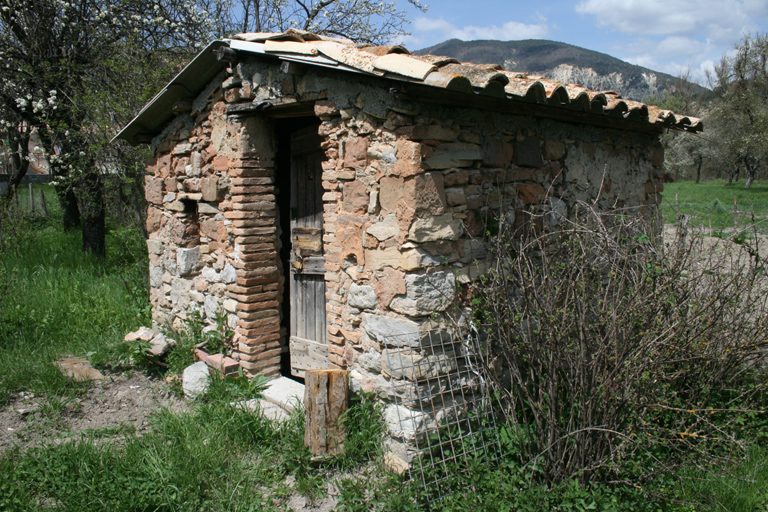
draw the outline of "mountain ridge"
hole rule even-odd
[[[462,62],[472,62],[476,64],[498,64],[510,71],[524,72],[564,83],[577,83],[589,89],[599,91],[616,91],[625,98],[640,101],[652,97],[658,97],[672,89],[677,79],[671,75],[626,62],[607,54],[556,41],[533,39],[513,41],[483,40],[467,41],[452,39],[414,52],[418,55],[433,54],[455,58]],[[696,85],[697,92],[705,92],[706,88]]]

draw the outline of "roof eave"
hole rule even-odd
[[[223,40],[217,40],[212,42],[205,48],[154,97],[112,140],[123,139],[133,146],[146,141],[137,139],[138,136],[154,136],[160,133],[170,119],[174,117],[173,106],[177,101],[195,96],[223,69],[227,66],[226,62],[218,60],[213,51],[224,46],[229,46],[229,41]]]

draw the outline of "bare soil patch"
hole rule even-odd
[[[122,374],[106,374],[104,379],[92,381],[83,397],[72,399],[52,399],[23,392],[15,396],[8,405],[0,408],[0,452],[15,446],[26,448],[45,442],[60,442],[84,435],[118,434],[122,431],[142,433],[148,429],[150,415],[163,407],[176,411],[186,410],[185,401],[172,394],[164,381],[139,372]]]

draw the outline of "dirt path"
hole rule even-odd
[[[10,403],[0,409],[0,454],[17,446],[23,450],[49,442],[59,443],[89,435],[110,443],[120,443],[125,437],[135,431],[138,435],[149,430],[149,417],[153,412],[165,407],[175,411],[188,411],[186,400],[173,395],[164,381],[137,371],[127,374],[105,375],[105,379],[92,381],[83,398],[62,402],[58,398],[51,399],[26,392],[14,396]],[[325,496],[312,501],[295,490],[283,500],[287,509],[297,512],[331,512],[338,504],[338,490],[334,481],[347,475],[334,473],[328,476],[324,484]],[[295,478],[289,475],[284,484],[294,488]]]
[[[0,408],[0,452],[15,446],[26,448],[52,439],[59,442],[77,437],[82,434],[119,433],[122,428],[127,432],[134,430],[139,433],[147,430],[149,416],[155,411],[164,407],[177,411],[186,410],[186,403],[169,392],[167,384],[161,380],[151,378],[140,372],[125,374],[105,375],[105,379],[92,382],[84,397],[68,401],[38,396],[25,392],[15,396],[8,405]]]

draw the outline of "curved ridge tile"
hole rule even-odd
[[[318,51],[327,57],[340,63],[365,72],[381,76],[385,73],[375,70],[373,63],[378,57],[370,53],[360,51],[359,49],[352,47],[333,41],[321,41],[314,44]]]
[[[581,91],[577,94],[572,93],[574,92],[569,91],[569,96],[570,102],[568,108],[585,112],[589,112],[591,108],[591,103],[589,95],[586,91]]]
[[[414,59],[407,55],[399,54],[389,54],[375,58],[372,63],[373,68],[381,71],[393,73],[418,80],[422,81],[431,73],[437,69],[437,67],[417,59]]]
[[[382,56],[390,54],[400,54],[411,55],[411,52],[404,47],[400,45],[383,45],[379,46],[367,46],[360,49],[364,51],[378,56]]]
[[[661,118],[661,114],[662,110],[658,106],[652,105],[648,105],[649,121],[652,124],[656,124]]]
[[[604,114],[604,108],[608,103],[608,99],[605,94],[596,92],[589,91],[588,94],[590,97],[590,112],[598,114]]]
[[[505,91],[512,96],[520,98],[523,101],[530,103],[546,103],[547,99],[545,86],[538,80],[522,79],[516,79],[518,80],[513,80],[505,87]]]
[[[625,113],[627,113],[629,109],[627,103],[623,100],[619,98],[614,98],[609,100],[607,105],[605,107],[605,111],[609,116],[614,117],[624,117]]]
[[[439,68],[448,64],[461,64],[458,60],[454,58],[442,56],[428,55],[413,55],[414,58],[424,61],[436,66]]]
[[[425,84],[443,88],[450,90],[469,93],[473,92],[471,83],[468,78],[461,75],[446,73],[439,71],[434,71],[428,75],[424,80]]]
[[[691,120],[691,124],[688,131],[700,132],[704,129],[704,125],[702,120],[700,118],[692,117],[689,119]]]
[[[628,107],[628,111],[625,117],[630,120],[638,122],[648,122],[649,117],[649,113],[648,106],[645,104],[640,102],[629,100],[624,100]]]
[[[563,85],[556,82],[549,82],[544,84],[548,99],[548,104],[554,106],[569,105],[570,100],[567,89]]]
[[[664,126],[672,126],[676,124],[676,120],[672,111],[664,109],[660,109],[659,115],[656,124],[660,124]]]
[[[438,68],[442,72],[466,76],[475,88],[485,89],[491,81],[500,81],[503,86],[509,83],[509,79],[503,72],[481,68],[474,66],[470,66],[462,64],[448,64]]]
[[[499,81],[495,80],[490,80],[485,87],[478,91],[481,95],[507,99],[506,98],[505,85]]]

